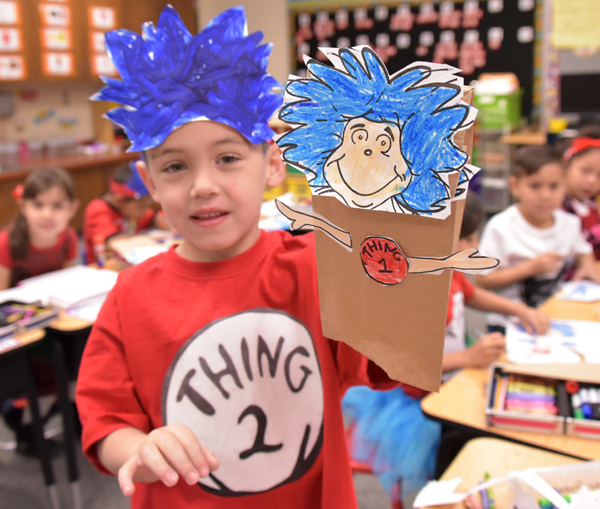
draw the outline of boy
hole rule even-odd
[[[157,225],[158,216],[155,210],[151,207],[152,201],[147,189],[136,170],[133,162],[128,165],[117,168],[109,180],[109,191],[102,196],[91,201],[86,207],[84,214],[83,237],[86,253],[86,263],[97,261],[94,252],[94,244],[100,241],[104,243],[112,236],[120,234],[131,235]]]
[[[151,87],[163,94],[133,108],[113,110],[112,118],[127,126],[134,150],[144,150],[144,159],[137,166],[153,198],[161,204],[170,223],[183,237],[180,245],[122,273],[103,307],[89,339],[79,373],[77,400],[83,426],[83,450],[100,470],[118,475],[121,489],[136,508],[232,507],[356,508],[339,400],[347,387],[361,382],[382,390],[397,386],[376,366],[344,344],[327,341],[321,334],[313,235],[293,237],[283,232],[262,233],[258,227],[263,190],[281,184],[285,173],[277,146],[264,144],[273,134],[266,123],[281,103],[281,97],[269,93],[275,81],[266,74],[268,46],[254,47],[260,40],[256,33],[246,37],[243,8],[230,9],[213,20],[193,39],[172,7],[166,6],[156,27],[144,25],[144,40],[124,29],[107,34],[107,44],[121,75],[130,78],[127,83],[111,80],[99,96],[127,103],[146,93],[144,80],[133,82],[138,72],[160,80]],[[191,69],[182,76],[181,56],[188,48]],[[144,66],[162,65],[162,72],[151,74]],[[131,51],[144,58],[130,58]],[[233,98],[239,103],[223,105]]]
[[[595,265],[591,246],[582,236],[579,218],[560,209],[564,198],[564,170],[559,157],[550,146],[525,146],[517,152],[509,184],[512,195],[518,203],[493,217],[484,229],[480,250],[499,259],[502,264],[488,274],[476,276],[476,283],[483,288],[495,290],[497,294],[533,307],[539,306],[553,294],[573,263],[577,268],[574,279],[589,279],[600,282],[600,273]],[[491,328],[504,328],[505,320],[502,316],[489,314],[488,322]]]
[[[459,369],[466,367],[485,367],[498,359],[505,349],[505,339],[498,331],[481,336],[470,348],[466,348],[465,339],[466,335],[465,324],[465,305],[478,310],[494,312],[499,314],[516,316],[528,331],[543,334],[549,329],[549,319],[544,314],[520,302],[516,302],[474,286],[462,273],[455,271],[452,279],[444,351],[442,380],[447,381]],[[484,212],[480,201],[476,195],[469,193],[466,199],[465,208],[457,250],[461,250],[479,247],[479,232],[484,219]]]

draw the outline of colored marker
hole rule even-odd
[[[575,418],[579,419],[583,419],[584,415],[581,409],[582,402],[579,393],[572,395],[571,400],[572,405],[573,409],[573,414]]]
[[[488,508],[491,509],[496,509],[493,493],[492,489],[488,487],[487,491],[488,501]],[[484,475],[484,480],[487,481],[490,479],[490,474],[486,471]]]
[[[588,391],[589,399],[589,403],[593,404],[597,404],[600,403],[600,396],[598,388],[589,388]]]

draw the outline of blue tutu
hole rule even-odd
[[[353,428],[351,447],[351,455],[355,460],[369,464],[392,499],[397,496],[396,486],[400,485],[400,494],[404,504],[409,507],[408,501],[412,501],[417,493],[435,474],[436,456],[441,434],[441,426],[425,417],[420,406],[420,399],[411,398],[400,388],[390,391],[375,391],[367,387],[354,387],[348,390],[342,402],[342,407],[346,423]]]

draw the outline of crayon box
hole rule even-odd
[[[600,371],[595,364],[571,364],[517,365],[493,364],[490,369],[486,393],[486,406],[485,410],[487,426],[557,435],[567,435],[600,440]]]
[[[0,302],[0,338],[16,334],[22,333],[28,330],[39,328],[43,328],[47,326],[58,317],[58,311],[54,309],[13,300]]]

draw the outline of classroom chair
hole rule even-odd
[[[49,450],[43,435],[43,425],[38,403],[38,394],[27,356],[29,346],[25,346],[0,354],[0,401],[9,398],[19,397],[25,394],[28,399],[31,413],[34,446],[40,461],[47,492],[49,504],[52,509],[60,509],[58,494],[51,462]]]
[[[345,430],[347,446],[349,452],[350,466],[353,474],[367,474],[374,475],[371,467],[369,463],[359,461],[354,459],[352,453],[352,437],[354,430],[354,426],[347,426]],[[400,486],[396,484],[395,489],[394,498],[398,500],[392,502],[392,509],[402,509],[402,504],[400,500]]]

